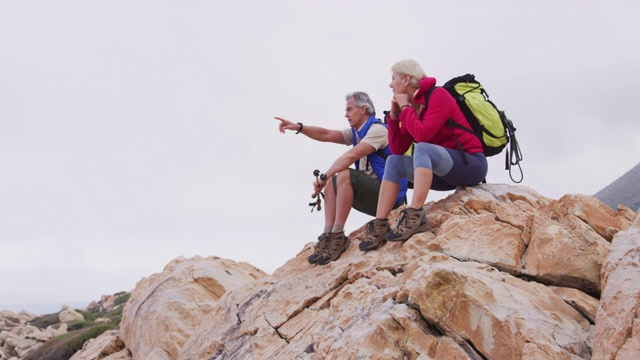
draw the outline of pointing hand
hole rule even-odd
[[[280,117],[275,117],[275,119],[280,121],[279,128],[280,133],[285,133],[285,130],[298,131],[300,127],[300,125],[296,123],[294,123],[290,121]]]

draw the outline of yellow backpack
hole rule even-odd
[[[497,155],[509,144],[506,154],[505,167],[514,183],[520,183],[523,179],[522,169],[519,163],[522,159],[520,148],[515,136],[516,129],[510,119],[489,99],[489,95],[473,74],[466,74],[447,81],[442,87],[448,91],[456,101],[462,112],[472,128],[472,130],[449,119],[448,124],[473,134],[478,137],[483,145],[485,157]],[[518,181],[514,180],[511,171],[511,165],[518,166],[521,177]],[[425,96],[427,104],[432,91],[436,87],[432,87]]]

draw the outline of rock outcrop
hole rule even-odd
[[[188,260],[182,257],[174,260],[167,265],[162,273],[156,274],[139,281],[124,309],[120,336],[135,359],[174,359],[178,356],[183,345],[212,310],[217,301],[225,292],[235,289],[260,278],[267,276],[264,272],[248,264],[236,262],[211,256],[206,258],[198,257]]]
[[[63,324],[57,328],[49,326],[45,329],[40,329],[34,326],[22,324],[24,325],[14,327],[10,330],[0,331],[0,360],[11,359],[19,359],[23,358],[33,350],[37,348],[52,338],[56,336],[62,335],[67,333],[67,325]]]
[[[590,196],[568,195],[558,200],[548,199],[523,186],[485,185],[460,189],[446,199],[426,205],[430,229],[402,243],[388,243],[379,250],[363,253],[356,246],[364,237],[364,227],[350,234],[352,244],[340,259],[325,266],[309,265],[305,259],[313,250],[313,243],[307,244],[300,253],[269,276],[246,264],[215,258],[176,259],[161,273],[139,282],[125,308],[120,337],[135,359],[495,359],[608,359],[637,356],[640,336],[638,275],[639,216],[624,206],[615,211]]]
[[[119,331],[115,330],[111,330],[102,334],[98,337],[85,342],[82,350],[73,355],[69,360],[131,360],[132,358],[131,354],[125,347],[119,337]]]
[[[640,219],[636,219],[632,227],[626,231],[616,235],[614,239],[606,261],[602,269],[603,292],[601,298],[601,304],[597,312],[595,331],[595,339],[593,359],[640,359]]]
[[[131,355],[119,338],[118,328],[122,314],[122,307],[129,297],[129,293],[121,292],[113,295],[104,295],[98,304],[84,311],[74,309],[64,304],[59,312],[37,316],[23,311],[17,314],[9,311],[0,311],[0,360],[64,359],[71,358],[75,351],[82,353],[73,359],[118,360],[131,359]],[[95,338],[104,332],[106,336],[99,339]]]
[[[17,313],[11,311],[5,310],[0,310],[0,331],[10,330],[20,326],[23,326],[36,317],[36,315],[30,313],[24,310]]]
[[[114,310],[117,305],[118,297],[114,295],[103,295],[99,301],[93,301],[88,305],[86,310],[90,312],[101,313],[106,313]]]
[[[84,320],[84,316],[76,311],[72,308],[70,308],[67,306],[63,306],[61,311],[59,312],[58,317],[60,322],[62,323],[66,323],[76,321],[80,321]]]

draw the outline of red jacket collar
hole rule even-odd
[[[436,79],[431,77],[425,77],[419,81],[419,88],[414,95],[414,102],[418,104],[425,104],[425,100],[424,96],[427,91],[436,84]]]

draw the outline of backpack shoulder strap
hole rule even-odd
[[[471,133],[477,136],[472,130],[467,128],[464,126],[457,123],[451,118],[447,119],[447,124],[451,127],[452,131],[454,127],[456,127]],[[456,139],[457,146],[463,160],[463,164],[466,165],[469,163],[466,157],[466,153],[465,153],[461,143],[458,137],[454,132]],[[427,111],[428,107],[429,100],[431,95],[436,88],[436,86],[432,86],[425,94],[425,112]],[[456,101],[456,106],[458,106],[457,103]]]
[[[434,84],[425,94],[425,108],[424,106],[425,111],[428,109],[429,101],[431,95],[436,88],[436,87]]]

